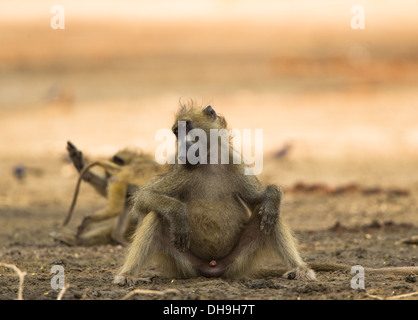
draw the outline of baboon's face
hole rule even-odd
[[[189,151],[190,147],[194,144],[199,141],[199,137],[195,134],[197,130],[189,134],[193,129],[198,129],[203,130],[207,138],[206,141],[206,150],[209,150],[209,145],[210,129],[226,129],[226,124],[225,119],[217,114],[211,106],[208,106],[202,110],[197,108],[191,107],[190,108],[184,107],[178,113],[174,124],[172,128],[173,133],[176,135],[177,141],[179,159],[180,159],[185,163],[189,165],[195,165],[190,163],[188,157],[184,158],[179,154],[179,150],[184,147],[186,155]],[[199,157],[199,149],[196,152],[196,157]]]
[[[120,166],[128,165],[139,155],[133,151],[126,149],[124,149],[115,154],[112,158],[111,161]]]

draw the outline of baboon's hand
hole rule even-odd
[[[189,248],[190,244],[189,234],[190,232],[189,227],[187,222],[185,226],[175,228],[175,230],[173,230],[173,241],[174,245],[180,252],[184,252],[185,250]]]
[[[67,150],[72,161],[75,167],[78,171],[79,172],[83,169],[85,165],[84,160],[82,154],[82,152],[77,149],[69,140],[67,143]]]
[[[279,214],[279,209],[273,200],[265,200],[261,206],[259,210],[259,214],[263,217],[262,218],[260,225],[260,230],[264,232],[266,234],[270,234],[271,232],[274,228],[278,220]]]
[[[168,219],[170,227],[171,239],[176,249],[183,252],[189,247],[190,243],[189,236],[190,230],[186,210],[183,204],[177,201],[170,203],[170,209],[160,211],[161,214]]]
[[[173,226],[172,233],[174,246],[181,252],[184,252],[190,245],[189,241],[191,240],[189,238],[190,230],[186,211],[183,206],[181,206],[175,210],[176,213],[172,215],[173,220],[172,221],[172,228]]]

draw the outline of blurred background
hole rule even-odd
[[[322,1],[222,0],[87,1],[65,0],[55,1],[1,0],[0,8],[0,159],[12,164],[29,158],[52,157],[65,153],[65,143],[69,140],[92,155],[108,155],[125,146],[134,146],[153,153],[158,144],[153,137],[158,129],[170,127],[180,100],[195,99],[200,105],[210,104],[220,113],[225,115],[231,127],[241,129],[263,129],[265,158],[319,159],[323,161],[370,161],[364,170],[370,170],[370,163],[389,161],[382,177],[393,171],[393,177],[411,178],[409,166],[402,175],[404,161],[415,162],[418,155],[418,14],[417,0],[391,1]],[[57,3],[65,9],[65,30],[52,30],[50,22],[55,14],[49,11]],[[365,29],[353,29],[351,8],[359,3],[364,9]],[[345,180],[352,180],[353,171]]]
[[[211,104],[217,112],[225,116],[232,129],[263,129],[264,167],[259,177],[262,184],[275,183],[286,191],[280,214],[300,240],[301,253],[307,261],[332,261],[373,267],[418,265],[416,244],[397,244],[400,239],[418,235],[418,4],[418,0],[121,0],[0,0],[0,261],[15,264],[28,273],[24,293],[25,298],[52,299],[58,294],[50,289],[50,264],[65,263],[66,277],[72,283],[66,298],[87,299],[124,297],[128,289],[110,287],[115,271],[121,264],[124,250],[120,246],[84,248],[60,245],[48,235],[59,231],[70,206],[78,174],[67,155],[66,146],[68,139],[82,151],[88,162],[112,155],[121,148],[132,146],[153,154],[160,143],[154,139],[157,130],[171,127],[179,102],[193,99],[203,106]],[[313,285],[267,282],[237,282],[237,286],[217,280],[164,281],[160,279],[141,282],[146,288],[179,288],[182,293],[178,298],[194,299],[327,298],[337,299],[370,298],[366,293],[390,296],[416,291],[416,285],[405,282],[404,277],[366,278],[367,291],[350,289],[349,282],[352,275],[338,272],[319,277],[321,283]],[[87,184],[83,182],[72,222],[67,231],[74,234],[83,217],[105,207],[108,202]],[[0,299],[15,299],[17,287],[15,274],[0,270]],[[51,23],[59,12],[50,12],[55,4],[64,8],[64,29],[53,30]],[[352,29],[362,12],[351,10],[357,5],[364,9],[364,29]],[[253,285],[251,293],[244,288],[248,283]]]

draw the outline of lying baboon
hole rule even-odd
[[[244,170],[247,166],[242,162],[238,164],[233,164],[233,151],[230,137],[216,141],[218,146],[217,150],[221,150],[223,142],[229,145],[229,164],[222,164],[218,154],[218,164],[210,164],[209,138],[207,148],[207,164],[192,164],[187,157],[185,164],[175,163],[166,174],[148,185],[139,189],[133,196],[132,214],[148,213],[141,224],[137,229],[129,246],[125,262],[114,282],[120,284],[125,282],[127,277],[136,276],[141,268],[152,257],[157,257],[158,265],[163,271],[172,273],[179,277],[194,277],[200,275],[211,277],[238,277],[251,272],[261,257],[280,257],[288,269],[284,276],[302,279],[315,279],[315,274],[304,262],[298,252],[295,240],[290,230],[283,222],[279,214],[282,192],[275,184],[263,188],[258,179],[253,175],[245,175]],[[178,149],[185,144],[186,154],[193,145],[188,134],[193,129],[202,129],[208,138],[212,129],[227,129],[226,121],[209,105],[204,110],[191,106],[182,106],[176,116],[173,131],[178,140]],[[179,125],[185,125],[186,135],[182,139],[179,134]]]
[[[85,180],[93,186],[99,194],[104,195],[108,199],[106,207],[93,213],[93,214],[86,216],[78,227],[76,235],[57,234],[55,233],[51,234],[52,237],[68,244],[87,245],[101,244],[115,241],[122,244],[126,243],[129,236],[135,228],[141,217],[129,217],[127,214],[128,203],[130,196],[138,187],[147,183],[154,176],[162,173],[166,171],[166,167],[158,164],[153,160],[152,156],[132,150],[126,149],[120,151],[109,160],[96,161],[86,166],[81,152],[69,141],[67,147],[70,157],[80,174],[71,207],[65,220],[63,226],[67,225],[71,218],[75,206],[81,180]],[[99,175],[90,170],[90,168],[97,165],[105,169],[105,177]],[[102,221],[107,221],[103,224],[98,223]]]

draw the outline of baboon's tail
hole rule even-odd
[[[106,170],[114,174],[115,173],[119,171],[120,171],[120,166],[117,165],[109,161],[96,161],[87,165],[81,170],[76,186],[75,191],[69,211],[62,225],[63,226],[67,225],[71,219],[76,203],[81,183],[82,180],[85,173],[92,167],[97,165],[102,167]]]

